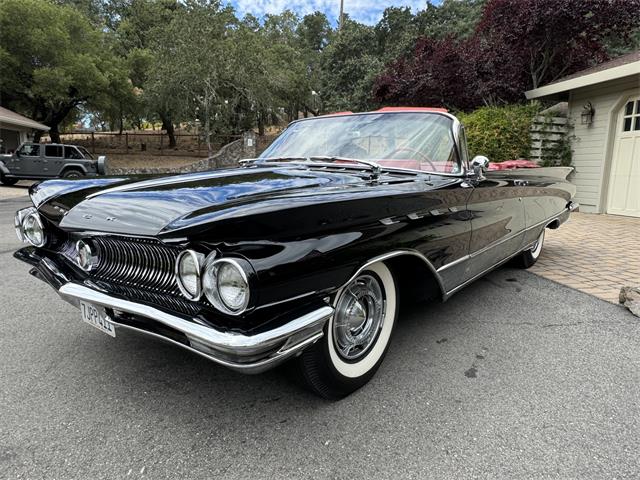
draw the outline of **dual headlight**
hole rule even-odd
[[[14,218],[14,225],[17,237],[21,242],[30,244],[37,247],[43,247],[46,243],[47,237],[40,217],[35,207],[29,207],[18,211]]]
[[[215,252],[206,257],[199,253],[192,250],[185,250],[178,257],[176,263],[176,274],[178,285],[183,295],[191,300],[199,300],[203,293],[213,306],[224,313],[232,315],[239,315],[248,308],[250,297],[249,277],[252,270],[248,262],[242,259],[233,259],[229,258],[215,259]]]

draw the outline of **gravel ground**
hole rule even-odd
[[[583,479],[636,478],[640,469],[640,404],[640,345],[638,320],[622,308],[523,271],[501,269],[460,292],[445,304],[419,305],[403,310],[388,357],[371,384],[344,400],[333,404],[316,398],[289,382],[281,370],[253,377],[237,374],[167,344],[134,335],[120,335],[114,340],[80,321],[79,314],[48,287],[27,274],[28,267],[13,259],[10,252],[17,246],[12,223],[13,211],[26,203],[24,196],[0,200],[0,252],[2,305],[0,316],[0,478],[99,479],[103,478],[337,478],[578,478]]]

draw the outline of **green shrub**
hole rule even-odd
[[[529,157],[531,142],[530,130],[533,117],[540,112],[540,104],[529,104],[527,105],[514,105],[482,107],[470,113],[458,113],[458,118],[464,124],[471,158],[477,155],[485,155],[493,162],[500,162]]]
[[[572,143],[576,136],[571,133],[573,129],[573,124],[569,121],[567,124],[567,131],[560,140],[549,141],[549,135],[541,134],[541,138],[543,147],[541,157],[539,164],[543,167],[564,166],[571,166],[573,154]],[[543,125],[547,131],[551,131],[553,113],[543,114],[545,120]]]

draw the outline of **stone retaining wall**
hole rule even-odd
[[[189,173],[230,167],[238,165],[239,160],[247,158],[254,158],[256,155],[256,147],[257,135],[252,131],[248,131],[243,134],[243,138],[230,143],[221,148],[219,151],[210,157],[181,167],[161,167],[139,168],[108,168],[108,175],[155,174]]]

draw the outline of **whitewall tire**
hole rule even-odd
[[[336,399],[344,397],[367,383],[373,376],[382,362],[387,351],[396,321],[398,309],[398,297],[396,283],[390,270],[384,263],[378,262],[367,267],[337,293],[333,303],[336,312],[326,325],[323,338],[307,350],[299,357],[298,362],[303,379],[308,387],[325,398]]]
[[[522,252],[514,258],[515,265],[521,268],[528,268],[534,265],[537,261],[541,254],[543,247],[545,236],[545,229],[543,228],[539,236],[534,244],[526,250]]]

